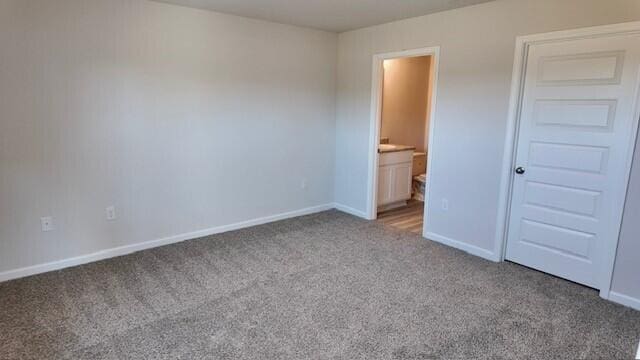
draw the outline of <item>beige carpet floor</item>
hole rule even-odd
[[[632,359],[640,336],[640,313],[600,299],[596,291],[510,263],[492,263],[434,243],[414,234],[373,222],[367,222],[334,210],[141,252],[96,263],[0,284],[0,359],[472,359]]]

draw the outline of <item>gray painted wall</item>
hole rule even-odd
[[[640,301],[640,138],[636,145],[634,159],[624,212],[620,238],[613,278],[612,291]]]
[[[335,34],[231,16],[143,0],[1,0],[0,11],[0,273],[10,270],[287,212],[332,203],[334,191],[335,87],[337,38]],[[43,233],[40,228],[40,216],[54,216],[55,231]],[[106,221],[105,208],[115,204],[118,220]]]

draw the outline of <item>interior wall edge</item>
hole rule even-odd
[[[338,203],[334,203],[334,207],[338,210],[363,219],[369,219],[368,215],[367,215],[366,211],[359,210],[346,205],[345,205]]]
[[[479,247],[468,243],[463,241],[457,240],[432,232],[427,232],[425,235],[426,239],[440,243],[457,249],[465,252],[472,255],[480,257],[493,262],[500,262],[501,260],[499,255],[492,251],[485,249]]]
[[[609,294],[608,300],[631,308],[640,311],[640,299],[635,298],[615,291],[610,291]]]

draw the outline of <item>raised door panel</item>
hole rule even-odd
[[[399,201],[407,200],[411,198],[412,163],[406,163],[404,164],[398,164],[394,166],[394,170],[393,181],[394,181],[392,198],[394,202]]]
[[[378,199],[377,201],[379,206],[388,204],[392,202],[392,195],[393,173],[393,166],[383,166],[379,168],[378,181]]]

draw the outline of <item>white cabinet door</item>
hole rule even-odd
[[[402,164],[398,164],[394,166],[392,202],[396,202],[411,199],[412,167],[412,163],[404,163]]]
[[[393,169],[393,165],[389,166],[383,166],[379,168],[378,189],[378,205],[383,205],[388,204],[392,202],[392,189],[394,174]]]
[[[514,182],[506,257],[510,260],[598,289],[604,282],[605,271],[603,263],[617,242],[626,183],[627,161],[634,129],[634,95],[638,86],[640,62],[640,35],[624,35],[622,36],[536,44],[530,47],[527,61],[516,160],[518,169]]]
[[[387,165],[379,167],[378,182],[378,205],[386,205],[401,201],[407,200],[411,198],[412,168],[412,163],[400,163],[398,164]]]

